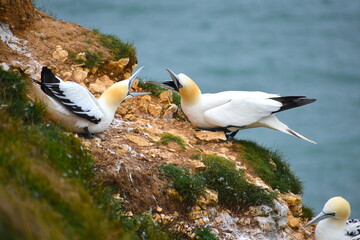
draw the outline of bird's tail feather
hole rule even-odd
[[[283,132],[299,138],[314,144],[318,144],[316,142],[300,134],[289,128],[288,127],[285,131],[281,131]]]
[[[294,136],[309,142],[314,144],[318,144],[316,142],[302,135],[291,129],[286,125],[276,118],[276,116],[272,115],[269,116],[264,118],[258,121],[258,123],[261,126],[269,128],[280,131],[287,134]]]

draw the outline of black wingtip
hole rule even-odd
[[[316,99],[311,99],[307,98],[304,96],[288,96],[284,97],[280,97],[270,98],[274,100],[282,103],[282,107],[277,111],[273,113],[279,112],[290,109],[302,106],[313,103],[314,102],[318,100]]]
[[[45,66],[42,68],[41,75],[41,81],[44,83],[58,83],[60,82],[55,76],[50,69]]]

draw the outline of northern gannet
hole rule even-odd
[[[111,86],[97,99],[84,87],[72,81],[64,81],[53,74],[51,70],[46,67],[43,67],[41,73],[41,82],[31,79],[36,83],[40,85],[41,89],[45,94],[42,94],[41,99],[45,104],[47,106],[50,117],[54,120],[60,122],[72,131],[78,133],[85,133],[86,137],[91,138],[95,136],[91,133],[98,133],[104,131],[111,123],[114,117],[116,111],[122,101],[132,97],[150,93],[130,93],[129,90],[143,67],[139,68],[129,79],[123,80],[116,83]]]
[[[301,106],[314,102],[317,99],[309,99],[303,96],[291,96],[281,97],[279,95],[256,91],[227,91],[211,94],[202,94],[200,90],[193,80],[186,75],[181,73],[177,75],[169,69],[166,69],[170,74],[172,81],[166,81],[161,83],[179,92],[181,97],[181,108],[190,121],[197,127],[201,129],[215,131],[224,131],[228,137],[234,137],[239,130],[248,128],[265,127],[283,132],[315,144],[316,143],[291,129],[286,125],[277,119],[274,113]]]
[[[347,220],[350,215],[350,205],[348,201],[341,197],[333,197],[327,201],[321,213],[316,216],[313,220],[308,223],[305,227],[312,225],[310,224],[318,223],[315,230],[315,236],[316,240],[360,240],[360,220],[356,219],[351,220]]]

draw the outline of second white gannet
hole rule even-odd
[[[318,223],[315,230],[315,236],[316,240],[360,240],[360,220],[356,219],[348,220],[351,211],[349,202],[341,197],[333,197],[327,201],[321,213],[316,216],[313,220],[308,223],[305,227],[312,225],[310,224]]]
[[[43,92],[41,99],[45,104],[47,106],[49,115],[52,119],[61,123],[74,132],[79,133],[85,133],[86,137],[91,138],[95,136],[91,133],[98,133],[104,131],[111,123],[117,109],[123,100],[135,96],[147,94],[150,93],[142,93],[128,92],[137,76],[144,67],[139,68],[129,79],[123,80],[116,83],[111,86],[97,99],[84,87],[72,81],[64,81],[53,74],[51,70],[43,66],[41,74],[41,83],[33,79],[33,81],[40,85]]]
[[[200,90],[194,81],[186,75],[182,73],[176,74],[169,69],[166,69],[170,74],[172,81],[166,81],[161,83],[179,92],[181,97],[181,108],[192,124],[201,129],[215,131],[223,131],[228,133],[227,137],[234,137],[239,130],[249,128],[264,127],[276,130],[302,139],[315,144],[316,143],[291,129],[286,125],[277,119],[274,113],[301,106],[312,103],[317,99],[311,99],[301,96],[291,96],[281,97],[279,95],[256,91],[227,91],[211,94],[202,94]]]

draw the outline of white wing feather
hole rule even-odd
[[[92,94],[84,87],[74,82],[67,82],[61,81],[58,83],[44,83],[46,87],[50,90],[57,99],[72,112],[80,117],[84,118],[96,124],[105,116],[98,102]]]
[[[212,98],[221,99],[224,103],[218,106],[211,108],[204,112],[204,116],[206,121],[211,124],[219,126],[224,127],[232,126],[243,127],[256,122],[262,118],[266,117],[270,115],[274,112],[280,109],[282,105],[280,102],[268,98],[277,97],[279,96],[274,94],[269,94],[261,92],[230,91],[228,92],[223,92],[216,94],[204,94],[206,98]]]
[[[67,99],[68,99],[83,110],[82,114],[83,113],[89,116],[92,116],[98,119],[101,119],[104,115],[95,97],[84,87],[74,82],[62,82],[59,87]]]

